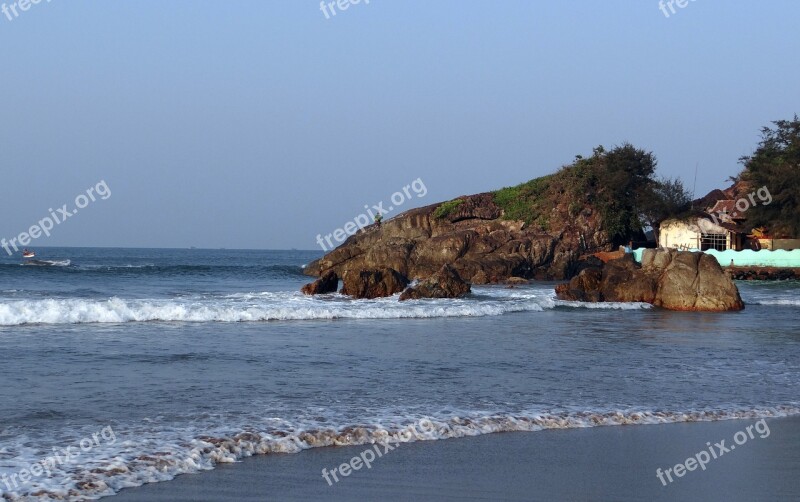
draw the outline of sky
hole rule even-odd
[[[627,142],[656,154],[661,175],[681,178],[700,197],[740,171],[739,158],[755,150],[762,127],[800,112],[800,38],[797,34],[800,5],[796,0],[730,1],[695,0],[665,16],[656,0],[557,1],[369,0],[326,15],[318,0],[156,1],[43,0],[24,11],[12,0],[0,0],[17,8],[0,15],[0,238],[12,239],[67,203],[70,213],[78,196],[103,181],[111,195],[91,201],[29,246],[175,247],[270,249],[320,249],[316,236],[330,234],[381,202],[394,208],[387,218],[411,208],[512,185],[552,172],[601,144],[609,147]],[[406,194],[395,208],[389,198],[406,187]],[[426,190],[408,190],[414,180]]]

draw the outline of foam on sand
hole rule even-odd
[[[115,425],[119,441],[92,450],[92,458],[82,458],[80,465],[67,464],[54,466],[50,474],[35,479],[22,488],[4,492],[0,485],[0,496],[10,501],[25,500],[35,492],[41,499],[80,500],[111,495],[122,489],[154,482],[171,480],[177,475],[213,469],[218,463],[230,463],[255,455],[274,453],[295,453],[319,447],[431,441],[503,432],[533,431],[624,425],[639,425],[782,417],[800,415],[797,405],[767,408],[667,411],[643,410],[593,410],[551,413],[546,412],[492,413],[464,412],[460,414],[436,415],[378,416],[361,423],[345,425],[330,417],[322,422],[303,420],[291,422],[273,418],[257,420],[258,425],[246,424],[219,426],[205,430],[194,428],[159,428],[149,424],[139,424],[127,427]],[[0,474],[9,474],[41,460],[51,452],[32,449],[24,438],[18,438],[20,446],[15,456],[13,446],[0,470]]]

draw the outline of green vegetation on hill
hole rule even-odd
[[[528,224],[536,223],[544,230],[548,230],[548,212],[554,206],[548,205],[550,198],[548,194],[551,181],[557,175],[553,174],[531,180],[513,187],[508,187],[492,192],[494,202],[504,211],[503,218],[507,220],[520,220]]]
[[[661,221],[681,213],[690,200],[680,180],[655,178],[656,159],[652,153],[624,144],[607,152],[602,146],[595,148],[591,157],[585,158],[578,156],[573,164],[564,167],[554,174],[532,180],[514,187],[509,187],[493,192],[494,202],[504,210],[504,219],[524,221],[529,224],[536,224],[544,230],[549,230],[550,215],[553,210],[559,208],[566,209],[570,218],[575,218],[588,206],[600,214],[603,227],[615,243],[622,243],[641,234],[643,227],[650,226],[656,228]]]
[[[453,199],[453,200],[440,204],[433,213],[433,217],[437,219],[441,219],[446,217],[451,214],[453,210],[454,210],[458,207],[464,202],[463,199]]]

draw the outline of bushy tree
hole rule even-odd
[[[549,230],[549,215],[554,207],[562,203],[566,197],[569,202],[569,216],[576,217],[584,207],[589,206],[600,214],[602,226],[614,244],[621,244],[641,236],[644,227],[649,226],[656,228],[660,222],[681,212],[688,206],[689,196],[678,179],[656,179],[655,174],[657,162],[653,154],[626,143],[607,151],[603,146],[596,147],[590,157],[577,156],[574,162],[552,175],[535,179],[517,186],[502,189],[493,193],[495,203],[504,210],[504,218],[538,224],[543,230]]]
[[[772,202],[767,205],[757,204],[747,211],[748,224],[754,227],[765,226],[773,237],[800,237],[800,120],[796,114],[793,120],[782,120],[773,122],[774,128],[766,127],[762,128],[762,138],[754,154],[739,159],[745,168],[738,178],[748,185],[751,191],[765,186],[772,196]]]
[[[650,195],[641,197],[639,208],[641,212],[642,222],[653,229],[657,238],[661,223],[670,218],[677,217],[687,212],[691,204],[691,199],[690,195],[679,178],[668,178],[664,177],[653,181],[650,188]]]
[[[661,199],[666,195],[672,195],[676,181],[659,181],[654,178],[657,162],[653,154],[627,143],[607,151],[602,146],[595,148],[592,156],[588,158],[577,158],[574,164],[565,168],[565,175],[570,178],[574,188],[572,196],[586,200],[599,210],[603,219],[604,227],[614,243],[622,243],[641,234],[643,226],[660,221],[669,216],[671,204]]]

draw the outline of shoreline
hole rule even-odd
[[[664,486],[655,470],[671,468],[724,439],[730,446],[736,433],[759,421],[750,419],[634,426],[618,426],[489,434],[465,438],[404,443],[373,461],[370,470],[361,468],[336,482],[325,482],[321,469],[333,469],[374,447],[370,445],[316,448],[299,453],[256,456],[197,474],[181,475],[173,480],[126,489],[109,499],[118,502],[158,501],[291,500],[505,500],[791,500],[800,488],[800,417],[766,419],[769,435],[763,438],[759,435],[707,464],[706,469],[687,473]]]

